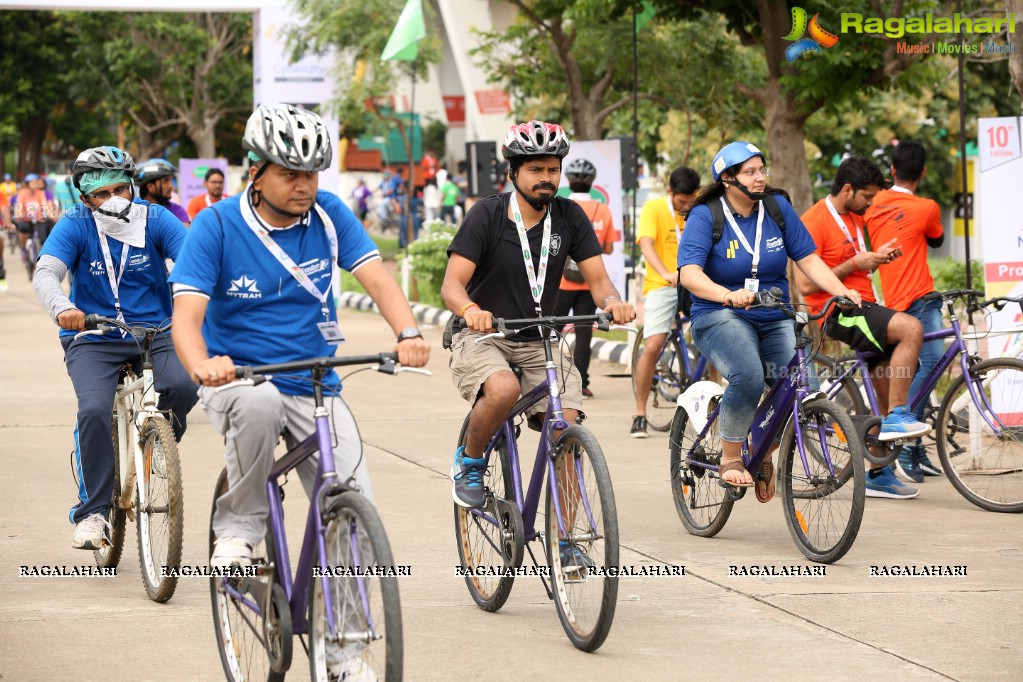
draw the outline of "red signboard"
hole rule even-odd
[[[475,91],[475,96],[480,114],[507,114],[511,112],[510,99],[509,95],[504,89],[493,89],[491,90],[479,90]]]
[[[454,128],[460,128],[465,126],[465,96],[443,96],[443,98],[448,126]]]

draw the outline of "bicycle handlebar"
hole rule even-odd
[[[779,287],[773,287],[769,290],[755,292],[756,306],[770,308],[781,309],[789,318],[796,319],[800,314],[791,309],[791,305],[781,301],[783,293]],[[806,321],[815,321],[828,316],[832,306],[855,306],[852,301],[842,296],[831,296],[823,306],[819,314],[806,314]]]
[[[984,292],[966,289],[960,289],[956,290],[951,290],[943,292],[931,292],[923,296],[922,299],[927,301],[938,300],[948,301],[960,298],[967,298],[983,296]]]
[[[372,369],[387,374],[396,374],[402,372],[412,372],[430,375],[431,371],[423,369],[398,366],[398,355],[392,351],[371,355],[322,357],[290,362],[255,366],[235,366],[235,375],[237,379],[250,380],[257,376],[312,370],[316,373],[326,373],[330,368],[363,364],[375,365]]]
[[[85,316],[84,331],[79,334],[97,333],[104,334],[115,329],[121,329],[136,338],[143,338],[150,332],[159,334],[169,331],[172,325],[170,320],[158,327],[150,325],[131,325],[123,323],[116,319],[94,314],[89,314]]]
[[[1009,303],[1015,303],[1021,306],[1021,312],[1023,312],[1023,297],[1012,297],[1005,296],[1001,297],[997,297],[983,301],[977,303],[976,307],[978,310],[991,305],[997,311],[1001,310]]]
[[[494,318],[493,323],[494,327],[497,331],[486,334],[475,341],[478,343],[489,338],[514,336],[518,332],[531,327],[539,327],[557,329],[570,324],[575,325],[596,324],[596,328],[601,331],[608,331],[613,328],[635,332],[639,332],[635,327],[613,324],[611,314],[604,312],[600,312],[593,315],[569,316],[544,316],[532,318],[511,319],[503,318]]]

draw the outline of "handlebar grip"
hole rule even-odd
[[[924,295],[922,299],[926,301],[939,300],[943,299],[943,293],[934,291]]]
[[[96,314],[89,314],[85,316],[84,328],[87,330],[95,330],[106,321],[106,317]]]

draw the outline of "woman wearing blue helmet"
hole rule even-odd
[[[794,326],[780,309],[751,308],[755,292],[776,287],[782,290],[784,302],[788,302],[787,264],[789,258],[822,290],[851,299],[859,306],[859,295],[843,285],[815,253],[816,245],[782,191],[767,187],[768,170],[764,153],[749,142],[736,141],[724,146],[715,156],[711,165],[714,184],[702,191],[688,215],[678,254],[681,282],[692,294],[692,336],[697,345],[729,383],[722,397],[719,418],[722,448],[721,478],[732,486],[753,487],[753,476],[742,466],[741,443],[745,439],[766,381],[773,382],[772,369],[786,367],[795,350]],[[768,502],[774,495],[775,477],[771,458],[763,464],[755,493],[760,502]],[[724,220],[718,241],[714,240],[712,205],[716,213],[719,204]],[[780,217],[783,227],[771,214]]]

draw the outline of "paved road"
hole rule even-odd
[[[398,563],[412,566],[413,576],[401,580],[408,680],[509,680],[538,677],[562,680],[793,679],[1023,679],[1023,596],[1019,580],[1023,554],[1021,517],[982,512],[957,495],[945,479],[929,479],[920,498],[910,501],[869,500],[858,541],[849,554],[822,577],[729,577],[729,565],[806,565],[790,538],[777,500],[763,507],[747,495],[717,539],[689,537],[677,518],[670,495],[665,436],[639,441],[627,437],[632,410],[630,384],[615,365],[597,364],[587,425],[597,434],[609,460],[619,511],[624,565],[683,564],[685,577],[622,578],[615,624],[604,647],[586,655],[571,647],[537,579],[518,579],[508,604],[497,614],[483,613],[472,604],[462,579],[453,576],[456,558],[447,467],[465,407],[450,383],[438,329],[426,331],[435,349],[431,378],[362,373],[347,381],[345,393],[357,416],[371,466],[376,496]],[[19,578],[19,566],[88,564],[92,555],[71,549],[66,513],[75,496],[69,460],[75,403],[53,326],[41,310],[16,263],[11,263],[11,290],[0,296],[0,467],[0,680],[9,681],[67,679],[222,680],[212,628],[207,581],[183,578],[172,601],[162,606],[147,600],[140,581],[132,531],[116,578]],[[203,564],[212,487],[222,464],[222,442],[197,408],[182,447],[186,509],[184,563]],[[370,313],[344,312],[342,324],[351,353],[386,349],[393,339],[380,318]],[[870,577],[870,565],[933,565],[966,565],[966,577]],[[292,524],[299,524],[304,496],[294,483],[286,504]],[[290,679],[308,678],[299,649]]]

